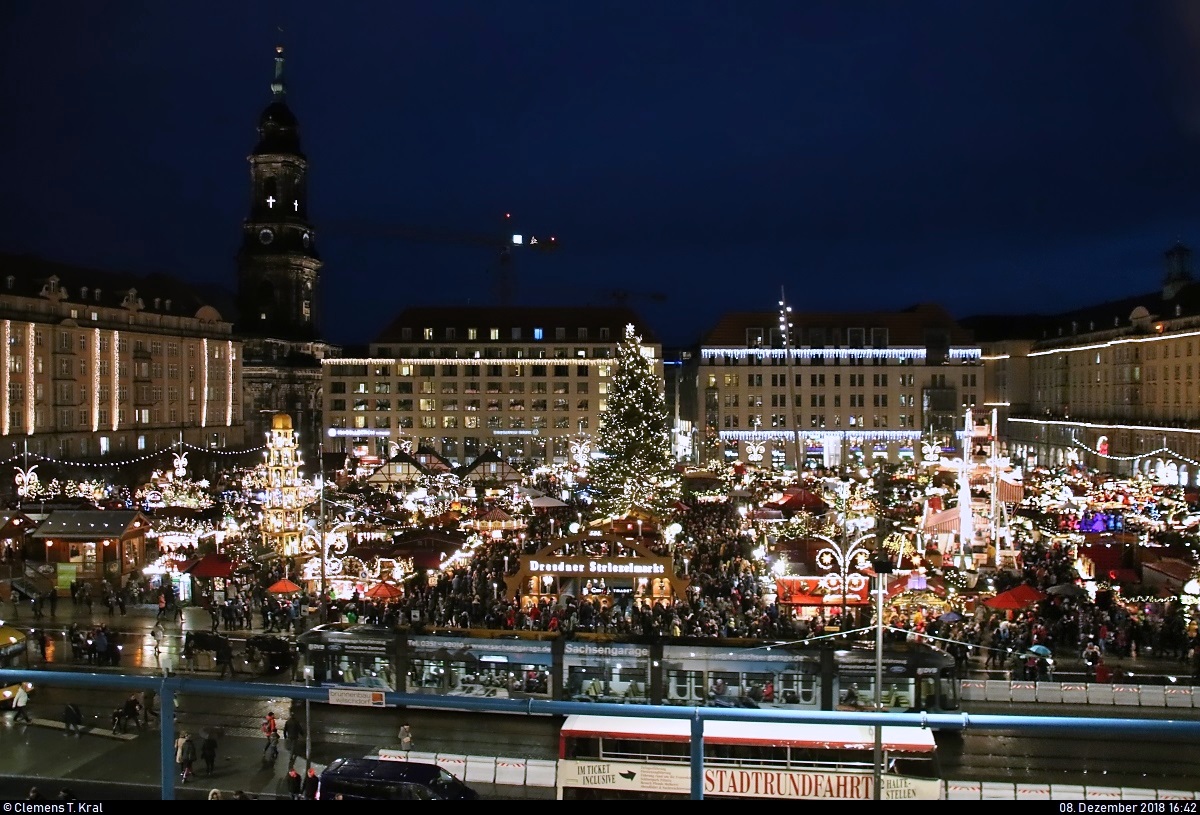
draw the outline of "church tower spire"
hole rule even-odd
[[[237,260],[239,328],[245,334],[289,340],[312,340],[319,336],[317,298],[321,261],[316,248],[315,232],[308,220],[307,179],[308,161],[301,149],[298,121],[286,102],[283,46],[276,46],[274,75],[270,87],[273,98],[259,117],[257,142],[250,156],[251,196],[248,216],[243,224],[243,236]]]

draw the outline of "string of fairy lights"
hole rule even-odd
[[[1088,453],[1109,461],[1128,462],[1144,459],[1159,455],[1164,455],[1185,462],[1194,466],[1200,467],[1200,461],[1196,461],[1165,446],[1136,455],[1128,456],[1119,456],[1102,453],[1080,441],[1077,437],[1072,436],[1070,440],[1074,446]]]
[[[37,453],[18,453],[6,459],[0,459],[0,465],[12,463],[29,459],[72,467],[99,469],[119,468],[145,462],[167,454],[173,454],[181,445],[177,444],[132,458],[116,461],[81,461],[58,458]],[[208,454],[227,456],[242,456],[266,450],[266,445],[238,450],[217,450],[184,443],[184,448]]]

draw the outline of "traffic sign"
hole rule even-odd
[[[337,688],[329,688],[328,693],[328,702],[332,704],[352,706],[377,707],[386,707],[384,691]]]

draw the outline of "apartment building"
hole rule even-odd
[[[0,450],[6,455],[27,452],[69,461],[129,458],[162,449],[178,441],[205,447],[241,446],[244,441],[241,403],[241,343],[233,336],[231,323],[184,284],[164,276],[139,277],[73,267],[25,257],[5,256],[0,257],[0,377]]]
[[[631,309],[623,307],[428,308],[406,308],[369,346],[368,357],[323,359],[323,410],[327,421],[325,449],[360,456],[390,457],[396,443],[431,449],[455,465],[468,464],[484,452],[495,451],[509,461],[565,464],[578,453],[571,444],[590,446],[598,428],[617,347],[627,324],[634,325],[643,341],[643,352],[655,360],[658,376],[662,375],[662,347]]]
[[[773,468],[805,467],[869,466],[879,460],[894,462],[919,452],[922,436],[953,450],[961,445],[956,434],[963,429],[965,408],[980,403],[986,388],[980,350],[969,333],[938,305],[920,305],[902,311],[849,313],[744,312],[727,314],[704,336],[699,353],[698,401],[703,411],[701,422],[707,458],[715,455]]]

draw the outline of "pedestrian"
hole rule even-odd
[[[285,724],[283,732],[285,744],[289,752],[289,769],[294,767],[299,750],[301,741],[305,734],[304,729],[300,722],[291,716]]]
[[[185,731],[180,734],[175,743],[177,764],[179,765],[181,781],[185,784],[194,775],[192,767],[196,757],[195,745],[189,733]]]
[[[287,788],[291,800],[302,800],[303,796],[303,788],[304,784],[303,779],[297,771],[293,768],[289,768],[287,776]]]
[[[166,614],[166,597],[164,593],[160,592],[157,599],[158,611],[156,621],[161,621]]]
[[[176,600],[173,604],[173,619],[174,621],[182,624],[183,620],[183,607],[182,602]]]
[[[215,788],[211,789],[208,795],[208,800],[222,800],[223,798],[221,791]]]
[[[57,590],[52,590],[48,595],[50,610],[51,618],[55,617],[58,598]]]
[[[400,727],[398,735],[401,750],[406,751],[412,750],[413,744],[413,740],[410,725],[406,723]]]
[[[126,616],[127,612],[126,607],[126,601],[123,592],[118,592],[116,595],[116,600],[121,616]],[[51,608],[51,612],[53,616],[53,602],[52,600]]]
[[[262,723],[260,728],[266,739],[266,743],[264,747],[263,756],[264,761],[273,762],[277,758],[278,752],[279,733],[276,720],[274,716],[273,712],[269,712]]]
[[[319,778],[316,774],[316,770],[310,767],[304,779],[303,790],[304,800],[316,800],[319,784]]]
[[[165,636],[165,631],[160,623],[156,623],[152,630],[151,635],[153,639],[153,652],[156,657],[160,656],[162,643]]]
[[[29,715],[27,708],[29,700],[28,694],[25,683],[19,683],[13,698],[13,705],[14,715],[13,720],[14,724],[18,721],[23,721],[27,724],[32,723],[32,719]]]
[[[83,727],[83,718],[82,713],[78,705],[74,703],[67,703],[64,708],[63,718],[64,730],[64,738],[73,735],[77,737],[82,737]]]
[[[197,669],[197,651],[195,641],[195,635],[191,632],[185,633],[183,648],[184,665],[186,669],[195,672]]]
[[[224,679],[227,669],[231,676],[236,676],[237,672],[233,664],[233,657],[232,648],[229,642],[228,638],[223,637],[218,643],[216,649],[216,656],[217,664],[221,667],[220,679]]]
[[[49,639],[44,629],[39,629],[37,633],[37,640],[41,656],[43,662],[47,661],[47,655],[49,643]]]
[[[232,795],[233,800],[250,800],[249,796],[245,792],[241,790],[236,790]]]
[[[217,740],[212,730],[208,730],[205,734],[201,746],[201,756],[204,762],[207,776],[213,776],[217,750]]]
[[[154,710],[157,696],[153,689],[148,689],[141,692],[140,696],[143,718],[143,726],[149,726],[150,718],[160,719],[160,714]]]
[[[33,801],[36,800],[44,800],[37,786],[31,787],[27,796],[27,800]]]

